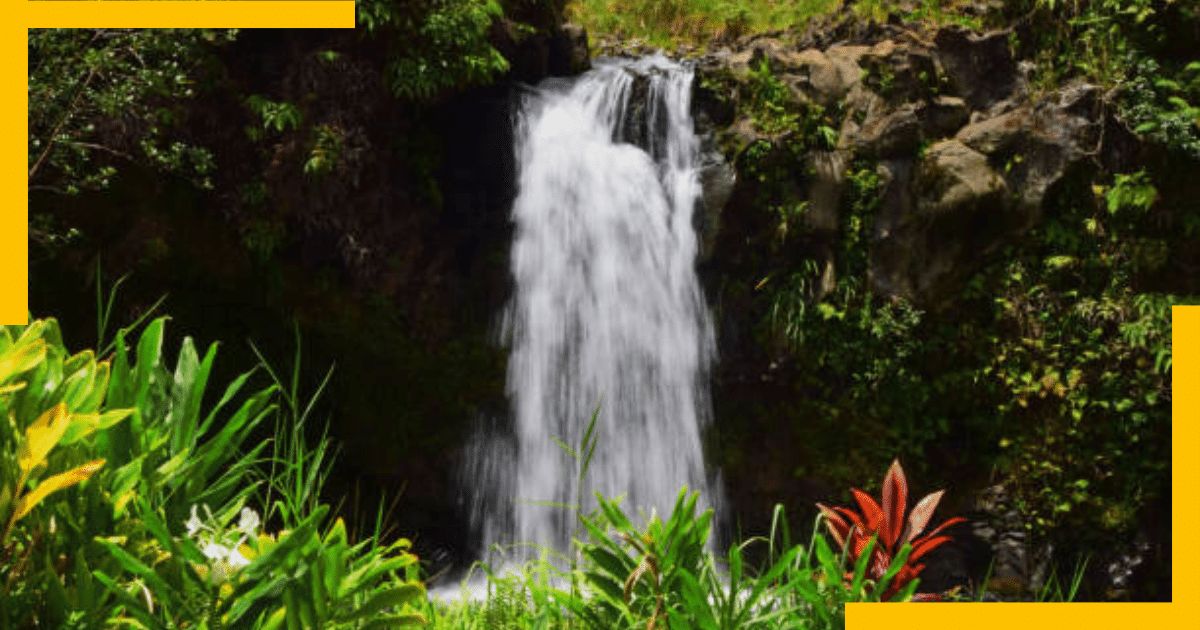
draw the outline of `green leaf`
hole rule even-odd
[[[363,626],[363,630],[380,630],[386,628],[420,627],[426,625],[426,620],[422,615],[414,613],[393,615],[375,619]]]
[[[416,601],[425,596],[425,588],[419,584],[409,584],[385,589],[372,595],[369,600],[348,616],[338,618],[338,622],[352,622],[380,614],[386,608],[400,608]]]
[[[60,444],[67,445],[72,444],[97,431],[108,429],[131,415],[135,411],[132,409],[114,409],[101,414],[93,413],[75,413],[59,441]]]
[[[152,630],[167,630],[166,626],[159,621],[155,615],[147,611],[145,601],[134,598],[105,573],[99,570],[95,570],[92,575],[122,602],[126,610],[140,621],[143,627]]]
[[[178,590],[168,585],[157,572],[129,554],[119,546],[98,536],[95,540],[109,551],[110,555],[128,572],[142,579],[150,589],[152,593],[171,608],[179,607],[187,611],[188,615],[195,618],[196,614],[179,595]],[[97,571],[93,573],[99,579],[103,574]]]
[[[270,551],[257,557],[241,570],[246,582],[252,584],[265,577],[282,564],[291,554],[307,547],[319,545],[320,541],[315,534],[318,523],[325,517],[329,510],[329,506],[322,505],[300,523],[296,529],[277,543]]]

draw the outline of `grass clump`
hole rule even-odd
[[[594,35],[604,34],[623,39],[640,39],[651,45],[671,49],[683,44],[702,46],[712,43],[728,42],[744,35],[784,28],[836,9],[841,0],[651,0],[643,2],[632,0],[574,0],[567,5],[567,18],[584,26]]]

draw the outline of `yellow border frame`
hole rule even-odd
[[[18,19],[0,29],[0,78],[9,124],[0,126],[0,142],[14,150],[0,152],[0,172],[7,174],[4,191],[10,198],[0,215],[0,324],[27,322],[27,195],[16,195],[28,162],[19,158],[27,146],[27,90],[16,91],[27,82],[27,28],[54,27],[271,27],[275,28],[354,27],[354,3],[348,1],[288,2],[25,2],[8,4]],[[1200,595],[1174,580],[1172,603],[1146,603],[1004,604],[1002,611],[991,604],[956,604],[905,606],[850,604],[847,609],[847,627],[853,630],[870,630],[893,627],[952,627],[980,629],[1074,628],[1131,630],[1147,625],[1175,626],[1189,618],[1200,623]],[[1185,532],[1184,523],[1200,521],[1200,511],[1194,501],[1183,500],[1183,488],[1195,488],[1200,479],[1200,460],[1195,451],[1200,435],[1195,419],[1200,405],[1200,307],[1173,307],[1173,418],[1186,418],[1184,425],[1173,425],[1173,532]],[[1185,536],[1175,542],[1172,567],[1200,566],[1200,542]]]

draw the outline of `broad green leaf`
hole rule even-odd
[[[401,586],[389,588],[373,595],[369,600],[350,615],[345,617],[339,617],[339,622],[347,622],[356,621],[377,615],[387,608],[398,608],[424,597],[425,593],[424,587],[419,584],[405,584]]]
[[[96,382],[96,365],[93,360],[78,368],[74,369],[64,364],[64,373],[69,375],[60,386],[61,400],[67,404],[70,411],[75,412],[83,411],[82,405],[91,395]],[[90,359],[90,351],[85,358]]]
[[[76,411],[91,413],[97,411],[104,399],[106,394],[110,375],[110,366],[109,362],[105,361],[96,364],[94,382],[89,392],[80,400]]]
[[[135,392],[135,404],[145,420],[157,420],[153,417],[156,410],[151,408],[151,390],[162,386],[158,381],[163,377],[160,373],[162,369],[162,345],[163,331],[166,318],[162,317],[150,323],[143,332],[137,347],[137,361],[134,371],[136,387]]]
[[[373,586],[388,573],[401,569],[414,563],[415,557],[408,554],[382,559],[375,557],[369,557],[366,565],[354,569],[342,582],[335,597],[341,599],[363,588],[369,588]]]
[[[636,529],[632,525],[619,506],[617,501],[610,501],[604,497],[601,493],[596,492],[600,507],[609,521],[616,528],[620,531],[626,533],[636,533]]]
[[[228,615],[228,627],[233,627],[247,612],[260,606],[259,601],[269,602],[273,605],[277,603],[284,590],[284,586],[292,580],[291,575],[281,575],[269,580],[265,579],[254,582],[243,582],[230,597],[225,599],[221,615]],[[284,607],[280,607],[276,611],[281,621],[284,614]],[[272,623],[276,623],[274,613],[271,618]]]
[[[284,622],[286,610],[283,606],[274,611],[271,615],[264,620],[266,613],[260,614],[259,623],[255,625],[261,630],[278,630]]]
[[[330,606],[330,590],[326,589],[325,576],[328,570],[329,559],[323,555],[318,555],[310,566],[309,573],[310,596],[316,617],[323,622],[329,618]]]
[[[12,346],[0,356],[0,384],[5,384],[12,378],[32,368],[45,359],[47,350],[45,339],[35,339],[30,342]]]
[[[178,600],[177,590],[171,587],[152,569],[117,545],[102,538],[97,537],[96,541],[107,549],[114,559],[128,572],[143,579],[156,597],[173,602]],[[102,575],[98,571],[93,574]]]
[[[174,373],[169,414],[167,420],[171,427],[172,438],[170,448],[172,453],[180,452],[184,448],[193,448],[199,436],[196,430],[198,422],[199,410],[209,372],[216,353],[216,343],[210,346],[203,361],[199,361],[193,341],[187,336],[183,341]]]
[[[248,565],[242,568],[243,575],[248,583],[254,583],[267,575],[292,553],[315,542],[319,544],[320,540],[315,537],[315,530],[318,523],[325,517],[329,510],[329,506],[322,505],[304,520],[291,534],[281,538],[272,549],[256,558]]]
[[[101,414],[93,413],[76,413],[71,415],[71,419],[58,444],[66,445],[74,443],[96,431],[106,429],[125,419],[133,413],[134,409],[118,409],[105,412]]]
[[[156,471],[156,475],[160,482],[171,487],[175,487],[178,484],[173,482],[176,473],[180,468],[185,466],[188,462],[189,451],[186,448],[158,467]]]
[[[134,379],[128,359],[123,332],[118,332],[115,341],[115,352],[113,356],[111,374],[108,386],[107,400],[109,405],[125,407],[133,404]]]
[[[63,369],[64,375],[72,376],[82,370],[86,369],[90,366],[94,366],[95,362],[94,352],[91,350],[85,350],[66,358],[63,363]]]
[[[381,630],[385,628],[421,627],[426,625],[426,621],[423,615],[415,613],[392,615],[375,619],[363,626],[362,630]]]

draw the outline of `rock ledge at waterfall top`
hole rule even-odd
[[[846,174],[853,164],[872,163],[883,185],[870,248],[869,279],[874,292],[906,298],[923,308],[948,308],[968,279],[990,259],[1040,223],[1048,195],[1091,171],[1119,169],[1137,162],[1142,148],[1096,86],[1076,82],[1047,91],[1030,87],[1037,68],[1010,47],[1012,29],[976,32],[956,24],[939,26],[917,23],[862,21],[847,9],[784,32],[749,37],[699,53],[685,48],[674,55],[693,58],[697,73],[692,106],[707,149],[702,177],[706,193],[698,221],[705,246],[701,258],[720,257],[721,241],[732,247],[748,235],[725,233],[751,221],[731,215],[764,211],[753,206],[759,181],[746,170],[746,151],[779,153],[802,132],[766,133],[757,126],[743,88],[763,63],[786,86],[793,104],[820,109],[837,132],[837,145],[826,152],[810,151],[810,167],[796,170],[789,183],[797,203],[806,203],[805,226],[810,257],[834,249]],[[593,50],[604,55],[636,55],[652,52],[643,43],[601,40]]]

